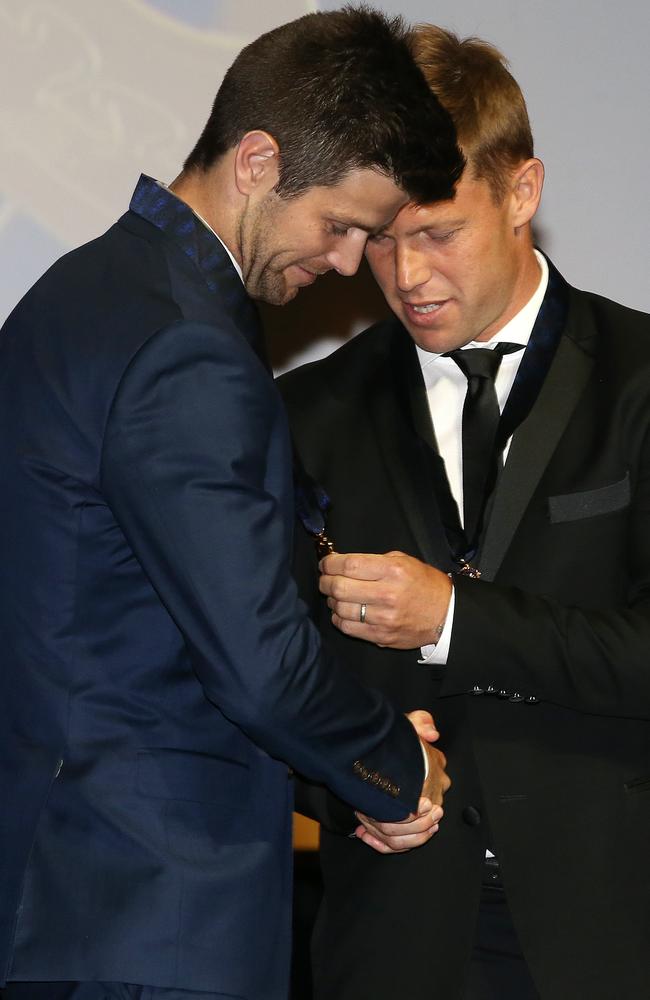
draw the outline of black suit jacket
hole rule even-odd
[[[401,709],[430,708],[438,724],[452,782],[440,831],[425,847],[388,859],[343,836],[353,821],[339,803],[308,794],[304,800],[333,832],[323,831],[321,855],[325,889],[315,937],[316,997],[428,1000],[461,998],[476,916],[482,860],[488,842],[498,853],[517,933],[543,1000],[637,1000],[650,994],[650,450],[650,319],[599,297],[571,289],[567,322],[553,361],[531,412],[516,432],[498,484],[481,550],[482,581],[456,577],[456,608],[449,661],[444,668],[417,665],[418,651],[391,651],[342,636],[329,625],[327,610],[315,595],[313,569],[305,549],[296,570],[328,642],[360,676],[387,691]],[[328,527],[339,551],[404,551],[447,570],[451,564],[431,481],[437,457],[421,380],[413,379],[414,349],[403,327],[391,320],[367,331],[324,360],[283,377],[281,385],[296,442],[310,473],[324,485],[333,500]]]
[[[27,295],[7,321],[0,339],[0,792],[0,980],[104,980],[183,988],[259,1000],[285,998],[288,972],[292,788],[286,763],[332,786],[343,799],[384,816],[403,817],[417,803],[423,768],[421,749],[409,723],[379,693],[367,691],[332,663],[297,596],[289,566],[294,514],[289,436],[278,392],[260,358],[256,312],[222,246],[179,200],[145,177],[136,190],[130,211],[103,237],[60,260]],[[391,788],[361,780],[357,759]]]

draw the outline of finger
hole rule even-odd
[[[359,604],[363,602],[369,605],[382,603],[382,595],[379,589],[386,586],[374,580],[359,580],[340,575],[334,575],[322,574],[319,578],[319,589],[321,593],[338,602],[353,603]]]
[[[442,804],[432,803],[430,799],[423,797],[420,801],[418,808],[418,816],[430,815],[434,822],[439,822],[444,814]]]
[[[383,579],[389,570],[390,562],[386,555],[359,553],[332,553],[323,558],[319,564],[322,575],[339,576],[355,580],[372,581]]]
[[[422,710],[417,710],[406,714],[406,715],[420,737],[428,742],[434,742],[439,738],[439,734],[432,717],[429,712]]]
[[[357,832],[357,838],[381,853],[401,853],[419,847],[428,842],[438,831],[437,824],[425,832],[414,835],[402,835],[394,837],[385,837],[363,827]]]
[[[426,710],[414,710],[406,714],[407,716],[414,726],[421,725],[434,725],[434,721],[430,712]]]
[[[377,838],[372,835],[361,825],[355,832],[357,839],[381,854],[401,853],[392,849]]]
[[[358,819],[370,833],[383,839],[424,833],[442,818],[442,808],[437,806],[430,809],[425,813],[397,823],[379,822],[360,813],[355,814]]]
[[[333,611],[331,620],[333,625],[346,635],[356,638],[359,638],[380,645],[389,643],[394,633],[379,625],[369,625],[367,622],[363,623],[342,618]]]
[[[353,622],[358,622],[362,624],[372,624],[369,620],[371,614],[371,610],[367,602],[363,602],[366,608],[364,621],[361,623],[361,602],[349,602],[337,601],[331,597],[327,601],[328,606],[333,611],[342,619]]]
[[[332,624],[340,631],[346,635],[373,643],[379,647],[388,647],[398,649],[417,649],[418,641],[412,641],[411,637],[404,638],[400,634],[398,629],[383,625],[369,625],[341,618],[334,612],[331,619]]]

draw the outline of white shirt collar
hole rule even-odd
[[[196,217],[219,241],[228,255],[240,279],[243,284],[243,275],[242,270],[239,264],[228,247],[219,235],[196,210],[189,206]]]

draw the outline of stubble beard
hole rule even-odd
[[[274,228],[273,223],[273,212],[270,206],[259,206],[255,217],[249,227],[248,234],[244,229],[244,218],[240,224],[240,244],[242,250],[244,286],[251,298],[273,305],[283,305],[296,295],[287,286],[283,272],[274,270],[271,265],[273,257],[269,249],[272,245]]]

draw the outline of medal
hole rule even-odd
[[[458,574],[465,576],[471,579],[481,579],[481,571],[472,565],[464,559],[459,559],[459,567],[457,571]]]
[[[313,538],[316,549],[317,557],[319,561],[326,556],[334,551],[334,544],[328,537],[324,528],[317,533],[313,534]]]

